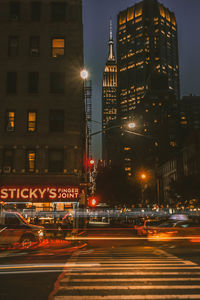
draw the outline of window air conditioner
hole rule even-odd
[[[9,166],[5,167],[3,167],[3,172],[6,173],[10,173],[11,171],[11,167]]]
[[[38,56],[39,52],[39,49],[37,48],[32,48],[31,51],[31,56]]]
[[[12,126],[8,125],[7,127],[7,131],[11,132],[15,130],[14,129]]]

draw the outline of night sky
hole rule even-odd
[[[133,0],[83,0],[83,15],[84,37],[84,46],[85,66],[88,70],[92,81],[93,95],[92,100],[93,112],[92,120],[101,121],[101,107],[102,79],[105,62],[106,62],[108,53],[109,23],[110,18],[112,18],[113,24],[113,34],[116,47],[116,43],[117,13],[141,1]],[[192,94],[200,95],[200,0],[161,0],[160,3],[161,3],[175,13],[178,29],[179,58],[180,74],[180,80],[181,96]],[[92,147],[92,153],[97,161],[101,156],[101,135],[93,136]],[[95,124],[95,122],[92,126],[94,132],[101,129],[101,125]]]

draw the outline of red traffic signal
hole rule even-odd
[[[95,207],[96,206],[98,202],[97,203],[97,198],[95,197],[90,197],[88,200],[88,205],[91,207]]]

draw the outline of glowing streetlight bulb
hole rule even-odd
[[[132,129],[136,127],[136,125],[133,121],[132,123],[129,123],[128,126],[131,130]]]
[[[88,71],[85,69],[83,69],[80,73],[81,78],[85,80],[88,78]]]
[[[146,174],[142,173],[141,176],[142,179],[146,179]]]

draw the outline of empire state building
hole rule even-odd
[[[112,133],[109,128],[112,127],[117,116],[117,65],[116,60],[114,54],[114,44],[112,30],[112,21],[110,21],[110,26],[109,49],[108,58],[105,66],[103,76],[102,100],[102,129],[103,133],[102,138],[102,151],[103,159],[108,163],[111,158],[112,153],[111,146],[111,140]]]

